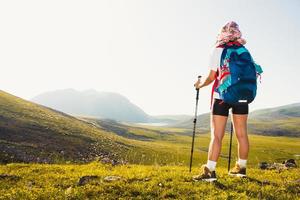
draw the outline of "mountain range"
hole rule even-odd
[[[158,123],[166,125],[168,127],[175,127],[188,129],[193,127],[193,116],[185,115],[168,115],[150,116],[139,107],[131,102],[125,97],[117,93],[107,92],[100,92],[93,90],[78,91],[73,89],[66,89],[43,93],[33,98],[32,101],[57,110],[67,113],[71,115],[92,117],[102,119],[112,119],[120,122],[139,123]],[[288,105],[272,108],[262,109],[254,111],[249,114],[248,128],[250,133],[266,135],[296,136],[300,135],[298,127],[300,126],[300,102]],[[210,126],[210,114],[208,113],[197,116],[197,127],[199,131],[204,133],[208,131]],[[227,130],[229,131],[229,126],[230,120],[228,120]]]
[[[99,92],[95,90],[91,90],[79,91],[72,89],[63,89],[65,90],[60,90],[48,92],[39,95],[31,99],[31,101],[66,113],[71,115],[82,116],[86,116],[104,119],[106,118],[113,119],[118,121],[131,122],[153,122],[152,118],[136,105],[132,103],[125,97],[117,93],[109,92]]]

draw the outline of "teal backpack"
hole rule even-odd
[[[231,104],[248,104],[252,102],[256,97],[257,85],[257,78],[260,77],[263,71],[260,65],[256,64],[248,50],[242,45],[238,43],[235,43],[231,45],[225,45],[221,56],[220,69],[221,71],[218,70],[218,77],[215,82],[213,90],[219,93],[221,99],[225,102]],[[220,85],[217,88],[216,85]]]

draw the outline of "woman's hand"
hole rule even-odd
[[[217,75],[215,71],[211,70],[210,69],[209,75],[205,78],[203,83],[198,79],[196,83],[195,81],[194,87],[197,89],[199,89],[208,85],[213,82],[216,78],[216,74]]]
[[[197,82],[195,82],[194,86],[196,89],[200,89],[200,87],[201,83],[199,79],[198,78]]]

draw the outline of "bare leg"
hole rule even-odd
[[[211,115],[211,139],[209,147],[208,158],[208,160],[215,161],[217,161],[221,151],[222,141],[222,140],[224,136],[227,119],[229,117],[218,115]]]
[[[247,160],[248,156],[249,148],[249,144],[247,132],[247,119],[248,115],[243,115],[233,114],[232,116],[234,129],[235,131],[238,142],[238,155],[240,159],[242,159]]]

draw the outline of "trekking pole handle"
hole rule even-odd
[[[199,88],[196,88],[197,92],[196,98],[198,101],[199,97]],[[198,78],[199,83],[202,76],[200,74],[198,77]]]
[[[199,83],[202,76],[200,74],[198,77],[198,78]],[[199,90],[199,88],[196,88],[196,90]]]

